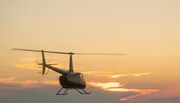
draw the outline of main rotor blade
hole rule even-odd
[[[11,50],[25,51],[38,52],[42,52],[42,50],[37,50],[27,49],[15,48]],[[50,53],[63,54],[73,54],[75,53],[67,52],[60,52],[50,51],[46,51],[44,50],[45,53]]]
[[[127,54],[121,53],[73,53],[76,55],[125,55]]]
[[[49,51],[45,51],[44,49],[44,53],[50,53],[61,54],[74,55],[126,55],[126,54],[112,53],[79,53],[67,52],[63,52]],[[11,50],[25,51],[38,52],[42,52],[42,50],[37,50],[27,49],[15,48]]]

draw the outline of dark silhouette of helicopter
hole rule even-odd
[[[67,92],[68,89],[73,89],[77,90],[80,94],[89,94],[92,92],[88,92],[84,90],[86,87],[86,82],[85,78],[83,74],[79,72],[74,72],[73,65],[73,60],[72,56],[75,55],[125,55],[125,54],[103,53],[81,53],[65,52],[59,52],[51,51],[37,50],[25,49],[15,48],[11,50],[27,51],[36,52],[41,52],[42,54],[42,63],[38,63],[38,65],[42,65],[42,75],[46,74],[45,73],[45,69],[48,68],[62,75],[59,78],[60,85],[63,87],[58,91],[56,95],[65,95],[69,94]],[[50,53],[61,54],[65,54],[70,56],[69,59],[69,69],[68,71],[60,68],[52,67],[54,66],[51,66],[55,64],[47,64],[46,62],[44,53]],[[62,94],[61,92],[64,88],[65,90]],[[80,91],[81,90],[83,91]]]

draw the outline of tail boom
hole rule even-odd
[[[42,62],[43,63],[39,64],[43,66],[42,71],[43,76],[45,73],[45,69],[48,68],[54,71],[63,75],[69,74],[68,73],[68,71],[58,68],[57,68],[50,65],[56,65],[54,64],[46,64],[46,62],[44,52],[42,49]]]
[[[46,67],[58,73],[63,75],[67,75],[69,72],[65,70],[51,66],[51,65],[46,64],[45,67]]]

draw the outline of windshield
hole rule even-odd
[[[86,80],[83,74],[80,74],[80,78],[84,81],[82,82],[86,82]]]

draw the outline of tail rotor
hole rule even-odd
[[[38,65],[42,65],[42,76],[45,74],[46,64],[44,53],[43,49],[42,51],[42,63],[38,63]]]
[[[44,75],[45,74],[46,64],[44,53],[43,49],[42,51],[42,67],[43,65],[42,71],[42,75]]]

